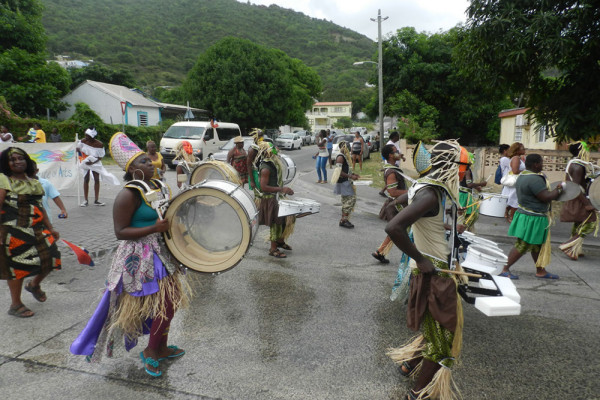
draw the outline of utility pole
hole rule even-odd
[[[377,19],[371,18],[370,17],[371,21],[378,22],[378,78],[379,100],[379,108],[380,142],[380,152],[384,146],[384,127],[383,100],[383,93],[382,54],[382,41],[381,26],[381,22],[387,20],[388,17],[381,18],[381,11],[379,8]]]

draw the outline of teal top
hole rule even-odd
[[[131,222],[131,227],[135,227],[137,228],[150,226],[155,224],[158,217],[158,213],[152,208],[143,201],[142,200],[141,204],[134,213]]]

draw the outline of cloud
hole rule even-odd
[[[311,17],[332,21],[338,25],[354,30],[376,41],[378,32],[377,23],[369,20],[376,17],[380,8],[382,17],[388,17],[387,21],[382,21],[382,35],[392,34],[402,27],[411,26],[418,30],[433,33],[443,30],[447,30],[466,21],[465,11],[469,4],[469,0],[420,0],[416,2],[412,0],[382,0],[369,2],[362,0],[249,0],[254,4],[267,5],[276,4],[281,7],[301,12]]]

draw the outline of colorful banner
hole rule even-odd
[[[75,142],[62,142],[58,143],[0,143],[0,152],[9,147],[19,147],[26,151],[32,159],[37,163],[39,171],[39,176],[49,180],[59,191],[75,186],[77,182],[78,167],[77,162]]]

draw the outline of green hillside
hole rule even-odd
[[[48,36],[48,49],[51,55],[68,54],[91,59],[114,68],[125,68],[135,76],[141,86],[179,85],[202,52],[223,37],[230,36],[245,38],[262,45],[280,49],[290,56],[301,60],[320,74],[325,89],[321,100],[352,100],[364,91],[364,82],[375,73],[372,68],[351,66],[353,62],[372,58],[376,50],[376,44],[365,36],[327,21],[311,18],[303,14],[276,6],[266,7],[226,0],[41,0],[45,7],[42,20]]]

